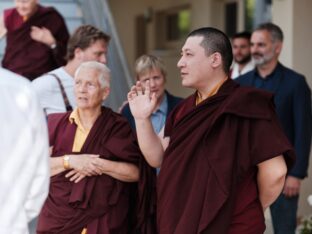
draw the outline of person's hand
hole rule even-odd
[[[144,88],[140,81],[138,81],[134,87],[133,85],[128,95],[128,100],[131,112],[135,119],[145,119],[150,117],[156,106],[157,102],[156,94],[150,92],[150,85],[149,81],[146,82],[146,86]]]
[[[77,183],[82,180],[82,179],[86,177],[86,175],[82,174],[78,171],[74,169],[72,170],[65,175],[66,178],[69,178],[70,181]]]
[[[286,179],[283,191],[283,194],[287,197],[292,197],[298,195],[300,191],[301,181],[300,179],[292,176],[287,176]]]
[[[41,28],[36,26],[32,26],[31,29],[30,35],[33,40],[46,44],[47,46],[51,46],[54,44],[56,44],[56,41],[50,30],[44,27]]]
[[[82,175],[86,176],[101,175],[102,173],[101,169],[97,166],[96,161],[97,158],[99,158],[99,155],[89,154],[82,154],[78,155],[70,155],[70,164],[71,168],[78,172]]]

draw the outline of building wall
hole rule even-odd
[[[147,47],[148,53],[152,53],[161,57],[164,61],[168,70],[167,87],[173,94],[184,97],[190,94],[192,91],[181,86],[181,82],[179,72],[176,66],[178,60],[180,56],[180,52],[183,41],[176,44],[171,50],[156,50],[155,41],[157,30],[155,30],[155,12],[181,6],[188,4],[191,6],[191,28],[193,29],[205,26],[211,26],[219,28],[222,30],[224,27],[224,4],[225,0],[160,0],[156,1],[148,0],[133,0],[129,1],[119,0],[109,0],[110,7],[112,12],[120,39],[131,71],[133,74],[133,65],[136,58],[135,37],[135,17],[146,12],[149,8],[153,14],[147,26]]]

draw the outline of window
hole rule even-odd
[[[185,39],[187,35],[190,31],[191,23],[191,12],[189,6],[184,6],[182,7],[174,8],[163,11],[156,12],[156,26],[155,30],[156,40],[156,45],[157,49],[169,49],[175,47],[179,43]]]
[[[186,37],[190,30],[190,10],[186,9],[176,12],[177,13],[168,14],[166,18],[167,34],[166,33],[167,38],[165,38],[169,41],[174,41],[183,39]]]

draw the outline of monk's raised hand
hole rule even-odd
[[[144,91],[142,85],[140,81],[137,81],[137,83],[131,87],[131,89],[129,93],[128,94],[128,99],[131,98],[129,99],[133,99],[144,94]]]
[[[136,86],[136,91],[138,96],[143,95],[144,95],[144,88],[141,82],[139,81],[137,81]]]
[[[150,85],[149,81],[146,81],[146,85],[143,87],[142,83],[138,81],[135,86],[133,86],[128,94],[128,100],[131,112],[135,119],[144,119],[149,118],[152,113],[156,107],[157,99],[155,93],[151,93],[150,90]]]

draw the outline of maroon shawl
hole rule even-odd
[[[164,159],[157,183],[157,222],[159,234],[204,233],[229,233],[236,200],[237,188],[248,174],[253,176],[252,180],[256,185],[257,164],[283,153],[289,166],[294,157],[293,149],[284,135],[277,121],[272,102],[272,96],[265,92],[247,88],[241,88],[231,80],[227,80],[220,89],[217,95],[209,98],[197,106],[195,106],[196,93],[184,100],[172,113],[166,124],[165,135],[170,137],[170,143],[165,153]],[[255,201],[259,203],[257,196]]]
[[[100,154],[100,157],[111,160],[129,162],[136,164],[140,170],[140,178],[138,183],[125,183],[106,175],[87,177],[78,183],[70,182],[68,178],[64,178],[67,171],[51,177],[49,196],[46,201],[39,217],[37,233],[48,234],[56,233],[61,234],[80,233],[83,228],[87,226],[88,234],[131,233],[152,233],[156,230],[153,227],[153,213],[155,209],[153,200],[155,184],[155,175],[154,170],[147,165],[138,147],[135,137],[133,136],[129,125],[124,118],[107,108],[103,108],[102,113],[93,126],[82,148],[80,153]],[[49,116],[49,128],[50,146],[54,145],[52,157],[67,154],[72,154],[72,148],[77,125],[69,123],[69,118],[70,112],[63,114],[53,114]]]
[[[52,7],[43,7],[39,5],[36,13],[18,27],[16,27],[17,22],[21,20],[21,17],[15,8],[9,9],[4,11],[4,18],[5,26],[7,29],[7,40],[5,54],[2,63],[3,67],[26,77],[31,80],[32,80],[45,73],[65,64],[65,58],[67,42],[69,38],[69,34],[62,16]],[[30,36],[31,26],[45,27],[51,31],[57,42],[57,46],[54,50],[42,43],[33,40]]]

